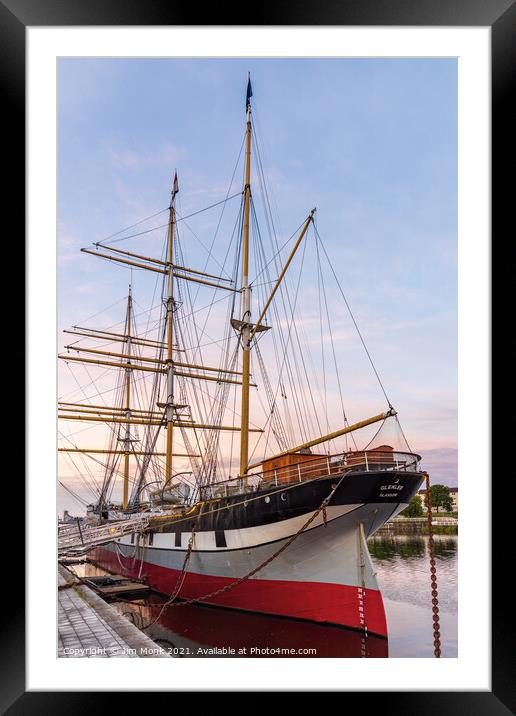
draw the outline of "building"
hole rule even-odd
[[[458,512],[458,487],[448,487],[452,501],[452,512]],[[421,496],[423,509],[426,513],[426,506],[425,501],[426,489],[421,489],[423,490],[419,490],[418,495]],[[431,512],[437,512],[437,508],[433,507]]]

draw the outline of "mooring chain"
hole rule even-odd
[[[159,620],[163,612],[168,606],[172,606],[172,604],[177,597],[183,585],[186,575],[186,568],[193,550],[195,534],[195,528],[193,528],[181,570],[170,598],[162,606],[156,618],[146,625],[141,627],[143,629],[147,629]]]
[[[345,476],[343,475],[327,497],[324,499],[319,507],[294,535],[289,538],[287,542],[274,553],[260,564],[245,575],[220,588],[202,596],[178,602],[169,601],[163,605],[157,618],[143,629],[148,628],[158,620],[166,606],[175,607],[187,606],[193,604],[201,602],[229,591],[253,576],[269,564],[288,548],[295,540],[316,518],[326,507],[340,485]],[[186,557],[185,562],[182,573],[186,564]]]
[[[440,658],[441,654],[439,611],[438,594],[435,557],[435,550],[433,536],[432,513],[432,507],[429,474],[425,472],[427,515],[429,535],[429,549],[430,563],[432,604],[433,620],[434,650],[434,654],[436,658]]]

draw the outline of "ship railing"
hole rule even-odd
[[[288,465],[284,465],[260,471],[255,471],[247,475],[245,480],[239,477],[201,487],[201,499],[225,497],[244,492],[254,492],[258,490],[286,484],[299,483],[334,475],[341,475],[348,472],[358,472],[399,471],[412,472],[419,471],[420,456],[413,453],[394,451],[365,450],[322,456],[305,456],[298,462]]]
[[[109,542],[128,534],[136,532],[143,532],[149,523],[150,517],[137,516],[139,517],[126,520],[121,520],[103,525],[91,525],[84,522],[75,526],[75,529],[59,529],[58,540],[58,554],[85,552],[89,549]]]

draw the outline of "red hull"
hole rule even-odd
[[[387,627],[381,591],[353,586],[326,583],[277,580],[249,579],[227,592],[204,602],[208,604],[243,610],[344,626],[356,629],[366,629],[369,633],[387,637]],[[125,558],[103,548],[96,548],[93,559],[106,569],[135,578],[144,578],[150,587],[164,594],[173,594],[180,575],[179,570],[166,568],[147,562]],[[179,594],[180,599],[198,598],[233,582],[233,578],[212,576],[188,572]]]
[[[152,639],[165,646],[167,641],[176,646],[186,646],[208,648],[227,648],[235,650],[233,656],[244,656],[258,658],[280,658],[286,655],[282,650],[288,649],[290,658],[305,658],[309,656],[321,658],[388,658],[388,639],[369,635],[365,638],[363,632],[329,625],[254,613],[194,605],[167,609],[160,615],[163,596],[156,593],[145,600],[145,606],[128,604],[124,609],[133,612],[136,625],[148,623],[159,617],[158,622],[151,627],[147,633]],[[195,656],[210,656],[212,655],[193,651]],[[186,644],[178,643],[177,637],[184,639]],[[315,653],[304,651],[308,649],[315,649]]]

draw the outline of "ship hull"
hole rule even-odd
[[[420,486],[421,474],[397,477],[390,473],[388,486],[401,485],[400,493],[385,490],[385,476],[379,474],[372,490],[371,474],[364,483],[365,492],[358,494],[355,489],[337,490],[325,510],[318,511],[321,495],[327,495],[336,484],[335,477],[310,486],[310,493],[300,484],[296,497],[292,488],[288,496],[289,510],[280,504],[281,516],[275,520],[270,498],[265,503],[266,493],[259,496],[266,507],[260,520],[259,509],[249,510],[250,502],[244,507],[234,506],[234,510],[220,510],[228,521],[224,530],[209,530],[214,517],[196,520],[200,532],[195,531],[185,570],[183,566],[192,532],[165,531],[143,536],[140,542],[126,536],[113,543],[96,548],[91,556],[96,563],[109,570],[145,580],[154,589],[164,594],[176,594],[182,600],[205,598],[202,603],[223,607],[349,627],[387,637],[387,627],[382,598],[365,540],[405,505]],[[213,594],[258,568],[258,572],[222,593]],[[269,493],[280,498],[288,493],[274,490]],[[307,528],[302,528],[315,512],[315,517]],[[359,502],[350,502],[358,497],[363,499]],[[189,521],[185,526],[197,528]],[[312,504],[306,504],[311,494]]]

